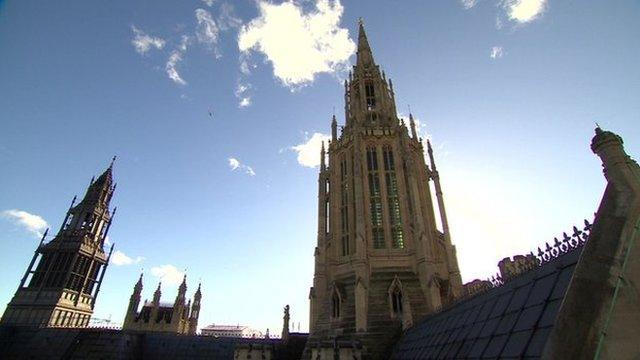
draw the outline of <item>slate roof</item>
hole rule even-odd
[[[557,313],[568,288],[575,267],[583,248],[582,244],[557,257],[543,258],[544,264],[510,280],[499,286],[455,304],[423,319],[407,331],[396,345],[392,357],[394,359],[533,359],[540,358],[547,339],[554,325]]]

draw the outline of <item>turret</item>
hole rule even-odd
[[[153,303],[154,307],[158,307],[160,303],[161,295],[161,281],[159,281],[157,288],[155,291],[153,296],[153,300],[152,305]]]
[[[326,155],[324,141],[322,141],[321,144],[321,152],[320,156],[321,162],[320,167],[320,171],[324,171],[326,170],[325,153]]]
[[[413,139],[418,140],[418,137],[416,129],[416,125],[413,117],[411,113],[409,115],[411,132],[412,136]]]
[[[129,305],[125,317],[124,323],[129,324],[133,322],[137,314],[137,310],[141,299],[141,295],[143,287],[143,283],[142,282],[143,278],[143,274],[141,273],[139,278],[137,282],[134,286],[133,292],[130,298]]]
[[[179,287],[174,306],[174,308],[180,307],[184,307],[185,306],[186,298],[187,285],[186,284],[186,273],[183,278],[183,280]]]
[[[199,314],[201,306],[201,300],[202,296],[201,291],[201,283],[199,283],[198,288],[194,294],[193,303],[191,307],[189,322],[189,334],[196,334],[197,329]]]
[[[444,234],[447,238],[449,235],[449,229],[443,197],[439,176],[436,166],[433,154],[433,150],[431,144],[429,140],[427,140],[428,155],[430,160],[431,172],[431,178],[433,179],[440,216]]]
[[[289,336],[289,327],[290,315],[289,310],[290,312],[290,307],[288,304],[284,307],[283,324],[283,325],[281,337],[282,341],[286,342],[288,340]]]
[[[332,118],[331,125],[332,142],[333,141],[335,142],[337,139],[337,121],[335,115],[335,113]],[[345,86],[346,84],[346,79],[345,81]]]

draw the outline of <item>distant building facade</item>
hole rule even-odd
[[[201,329],[201,334],[205,336],[225,337],[248,338],[261,338],[265,335],[261,332],[248,326],[240,325],[231,325],[211,324]]]
[[[116,188],[112,178],[113,160],[108,169],[90,184],[83,199],[77,205],[74,198],[58,233],[51,241],[45,242],[48,229],[43,236],[13,298],[8,305],[0,321],[0,325],[80,327],[87,326],[91,317],[113,246],[107,255],[104,249],[105,241],[116,210],[110,211],[109,205]]]
[[[140,304],[143,285],[142,281],[143,277],[142,274],[135,286],[131,296],[123,325],[123,330],[162,332],[181,334],[188,334],[192,335],[196,333],[202,297],[200,284],[194,295],[193,303],[186,301],[186,293],[187,289],[186,280],[186,274],[179,288],[174,304],[161,302],[161,283],[159,283],[151,302],[145,301],[140,310],[138,310]]]

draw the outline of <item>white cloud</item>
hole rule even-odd
[[[186,82],[177,71],[177,65],[182,59],[182,53],[176,50],[174,50],[171,54],[166,64],[165,69],[168,77],[173,81],[178,84],[182,85],[186,85]]]
[[[325,144],[331,139],[330,135],[319,133],[314,133],[311,137],[307,137],[305,142],[291,147],[290,149],[297,152],[297,160],[300,165],[307,167],[316,167],[320,165],[320,153],[321,147],[323,140]]]
[[[6,210],[1,213],[0,212],[0,216],[9,220],[20,226],[24,227],[28,231],[34,235],[40,237],[42,236],[45,229],[49,226],[47,222],[41,217],[37,215],[26,212],[26,211],[14,209],[9,209],[11,210]]]
[[[255,176],[256,174],[252,167],[245,164],[242,164],[238,159],[231,157],[232,158],[228,158],[228,165],[232,171],[240,170],[251,176]]]
[[[207,5],[205,6],[212,7],[215,1],[216,0],[202,0],[203,3]]]
[[[510,20],[519,22],[520,23],[526,23],[532,21],[541,16],[546,9],[547,5],[547,0],[504,0],[503,5]]]
[[[251,98],[249,97],[244,97],[240,99],[239,106],[241,108],[247,107],[251,105]]]
[[[114,265],[119,266],[135,264],[139,263],[144,260],[144,257],[139,256],[134,259],[128,256],[123,252],[119,250],[116,250],[111,257],[111,261]]]
[[[182,281],[184,276],[184,272],[180,271],[174,265],[168,264],[167,264],[151,268],[151,274],[156,277],[160,278],[163,283],[173,285],[179,285]]]
[[[251,96],[247,94],[251,87],[251,85],[252,84],[239,82],[237,85],[235,92],[235,96],[239,99],[239,104],[237,105],[241,108],[247,107],[251,105]]]
[[[218,40],[219,29],[217,25],[211,15],[207,10],[201,9],[195,9],[195,16],[198,24],[196,32],[196,36],[198,41],[208,46],[213,49]]]
[[[493,46],[490,53],[490,57],[493,59],[497,59],[502,57],[504,53],[503,48],[500,46]]]
[[[180,43],[177,49],[173,50],[170,55],[168,60],[165,66],[165,70],[167,75],[171,80],[180,85],[186,85],[187,83],[182,77],[179,73],[177,69],[177,65],[183,60],[183,54],[186,52],[190,38],[184,34]]]
[[[258,0],[260,16],[241,28],[238,40],[238,45],[241,52],[247,53],[252,50],[263,53],[272,64],[274,75],[286,85],[292,87],[304,85],[313,82],[315,74],[324,72],[334,73],[348,65],[348,60],[355,50],[355,44],[349,37],[348,29],[338,27],[344,9],[339,0],[332,1],[326,0],[316,0],[314,9],[305,14],[301,5],[293,1],[289,1],[279,4],[275,4],[262,0]]]
[[[245,59],[241,59],[240,62],[240,72],[245,75],[246,75],[250,74],[250,70],[251,71],[247,60]]]
[[[233,171],[239,168],[240,167],[240,163],[237,159],[233,158],[229,158],[228,160],[229,166],[231,169]]]
[[[477,1],[478,0],[461,0],[461,2],[464,8],[467,9],[467,10],[472,8],[476,5]]]
[[[131,28],[134,34],[134,37],[131,42],[135,49],[138,53],[143,55],[149,51],[152,47],[159,50],[163,48],[166,43],[164,39],[157,37],[153,37],[145,33],[132,25]]]
[[[232,5],[227,3],[223,3],[220,7],[220,13],[218,17],[218,25],[221,31],[226,31],[230,29],[239,27],[242,23],[241,19],[235,16],[234,9]]]

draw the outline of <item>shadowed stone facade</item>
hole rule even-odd
[[[168,333],[129,331],[110,329],[80,328],[43,328],[0,326],[0,358],[5,359],[31,359],[35,360],[70,359],[94,360],[139,359],[206,360],[217,359],[248,359],[247,355],[252,355],[251,359],[261,359],[263,354],[267,359],[292,360],[299,359],[306,341],[306,336],[293,333],[287,343],[274,339],[250,339],[172,334]]]
[[[97,180],[93,179],[83,199],[76,206],[74,198],[58,233],[51,241],[45,242],[48,229],[43,236],[13,298],[8,305],[0,321],[2,325],[60,326],[71,327],[87,327],[93,311],[102,280],[106,271],[113,245],[108,255],[104,251],[105,240],[115,214],[115,208],[112,213],[108,206],[116,188],[112,176],[113,162]]]

